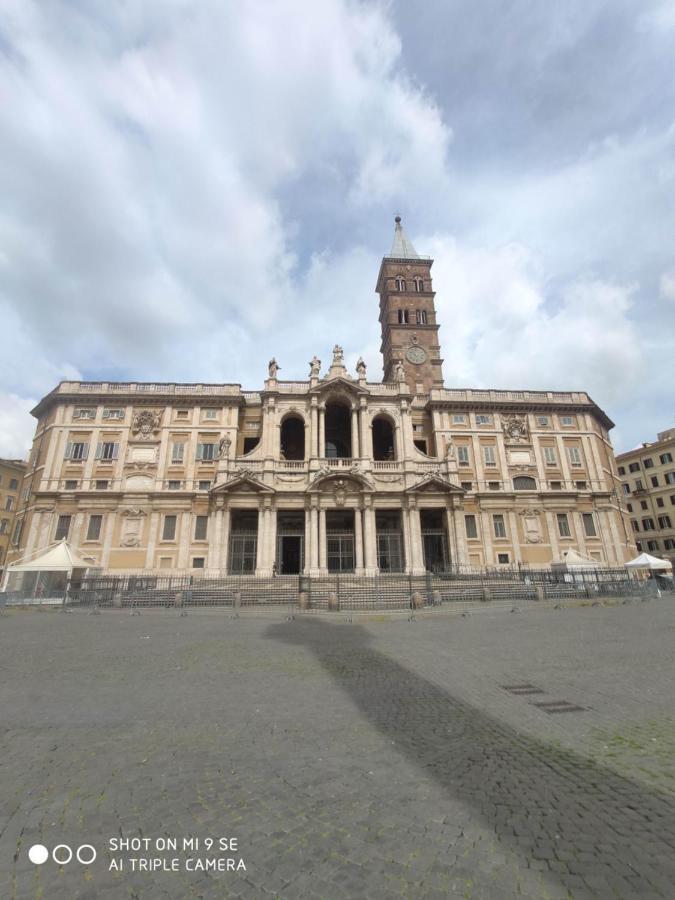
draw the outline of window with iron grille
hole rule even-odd
[[[90,515],[87,530],[86,540],[91,541],[98,541],[100,537],[102,522],[102,515]]]
[[[237,532],[232,532],[230,536],[229,561],[228,570],[230,574],[236,574],[251,573],[255,571],[256,564],[257,544],[257,533]]]
[[[55,540],[60,540],[68,537],[71,521],[71,515],[59,515],[55,535]]]

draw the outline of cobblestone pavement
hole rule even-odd
[[[665,600],[640,605],[521,613],[486,611],[466,617],[441,615],[412,622],[376,617],[349,625],[340,615],[284,620],[283,613],[231,619],[227,611],[93,615],[13,610],[0,618],[0,898],[82,898],[416,898],[671,898],[675,896],[675,604]],[[98,850],[93,864],[31,864],[27,851],[33,844],[79,846],[86,843]],[[111,839],[148,838],[149,849],[113,851]],[[199,868],[230,858],[246,870],[218,872]],[[159,860],[164,869],[133,872],[131,859]],[[238,848],[220,851],[219,838],[237,838]],[[176,838],[177,848],[156,849],[157,840]],[[200,847],[183,847],[183,839],[197,838]]]

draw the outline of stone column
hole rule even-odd
[[[267,533],[267,520],[268,510],[260,504],[258,512],[258,520],[255,575],[259,576],[264,574],[265,560],[265,552],[266,546],[265,537]]]
[[[311,508],[306,508],[305,512],[303,557],[303,573],[309,574],[312,568],[312,512]]]
[[[419,511],[412,501],[409,508],[411,540],[411,574],[419,575],[425,573],[424,554],[423,549],[421,525]]]
[[[372,575],[378,574],[378,568],[376,546],[376,535],[375,512],[370,498],[364,500],[366,504],[363,513],[364,518],[365,556],[365,575]]]
[[[401,506],[401,521],[403,536],[405,559],[405,571],[410,572],[412,568],[412,551],[411,530],[409,510],[407,507]]]
[[[221,558],[222,542],[221,544],[223,512],[221,508],[219,508],[210,512],[208,526],[208,545],[207,568],[211,570],[219,570],[221,567]]]
[[[319,511],[319,567],[322,574],[327,574],[327,544],[326,521],[326,510],[322,508]]]
[[[312,574],[318,574],[319,568],[319,511],[317,506],[313,505],[311,509],[311,529],[310,540],[311,556],[310,567]]]
[[[273,571],[273,565],[276,560],[277,528],[277,516],[276,511],[270,499],[270,504],[267,510],[268,515],[267,524],[267,553],[266,568],[267,574],[271,575]]]
[[[561,559],[561,551],[557,531],[557,521],[553,513],[546,511],[545,514],[552,554],[553,559]]]
[[[360,436],[360,449],[362,458],[372,458],[372,439],[369,444],[370,430],[367,425],[367,408],[365,398],[361,398],[359,412]]]
[[[460,507],[454,507],[452,513],[455,524],[455,533],[457,544],[457,564],[464,566],[471,566],[466,536],[466,528],[464,518],[464,510]],[[476,524],[480,527],[480,523]]]
[[[522,557],[520,545],[520,537],[518,529],[518,520],[515,512],[510,510],[508,514],[509,526],[510,524],[509,530],[511,534],[511,541],[513,549],[514,562],[517,564],[522,563]]]
[[[116,516],[115,511],[110,511],[106,513],[103,546],[101,557],[101,564],[103,568],[108,565],[112,542]],[[150,533],[148,541],[148,550],[146,556],[146,568],[151,568],[153,562],[157,528],[159,525],[159,513],[153,513],[150,522]],[[153,516],[154,518],[154,532],[153,529]]]
[[[449,500],[445,511],[446,515],[446,527],[448,538],[448,549],[450,560],[450,565],[453,566],[457,564],[459,555],[458,551],[456,530],[455,525],[455,521],[452,508],[452,500]]]
[[[364,571],[363,539],[362,534],[362,514],[360,508],[354,508],[354,530],[355,552],[355,562],[356,574],[362,575]]]
[[[313,397],[310,412],[310,450],[308,456],[311,458],[316,458],[319,454],[319,416],[316,397]]]
[[[191,531],[192,527],[191,512],[183,512],[180,516],[180,527],[179,546],[177,564],[177,568],[182,569],[188,568],[189,560],[189,550],[192,539],[192,535]]]
[[[219,566],[221,571],[227,573],[229,565],[229,553],[230,549],[229,545],[231,526],[231,514],[226,500],[223,507],[222,532],[221,539],[220,562]]]
[[[158,511],[153,511],[150,516],[148,532],[145,568],[153,568],[154,558],[156,546],[158,529],[160,522],[160,515]],[[112,527],[107,523],[104,555],[107,561],[112,534]],[[110,514],[110,521],[114,520],[114,515]]]
[[[359,459],[361,455],[360,448],[358,422],[358,414],[356,405],[352,405],[351,412],[351,441],[352,445],[351,450],[351,456],[355,459]]]
[[[318,441],[318,456],[323,459],[325,456],[325,407],[323,404],[319,406],[319,418]]]

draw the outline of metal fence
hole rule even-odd
[[[300,614],[323,611],[381,611],[443,606],[459,609],[496,606],[524,607],[544,603],[563,605],[573,601],[602,602],[606,599],[647,598],[662,590],[672,590],[672,580],[638,579],[624,569],[603,569],[574,572],[558,572],[541,569],[449,570],[416,576],[391,573],[365,577],[349,573],[338,573],[316,577],[292,575],[261,577],[203,572],[188,572],[143,571],[100,574],[84,578],[79,584],[69,584],[52,595],[38,597],[26,590],[0,594],[0,605],[34,605],[98,611],[105,609],[123,609],[134,612],[152,608],[185,611],[191,608],[221,608],[239,612],[274,608]]]

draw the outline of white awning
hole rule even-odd
[[[672,571],[672,563],[667,560],[654,557],[646,553],[641,554],[624,565],[628,568],[668,571]]]
[[[29,555],[7,566],[7,572],[50,571],[71,571],[75,569],[85,569],[98,566],[98,562],[94,557],[82,555],[64,539],[37,554]]]

